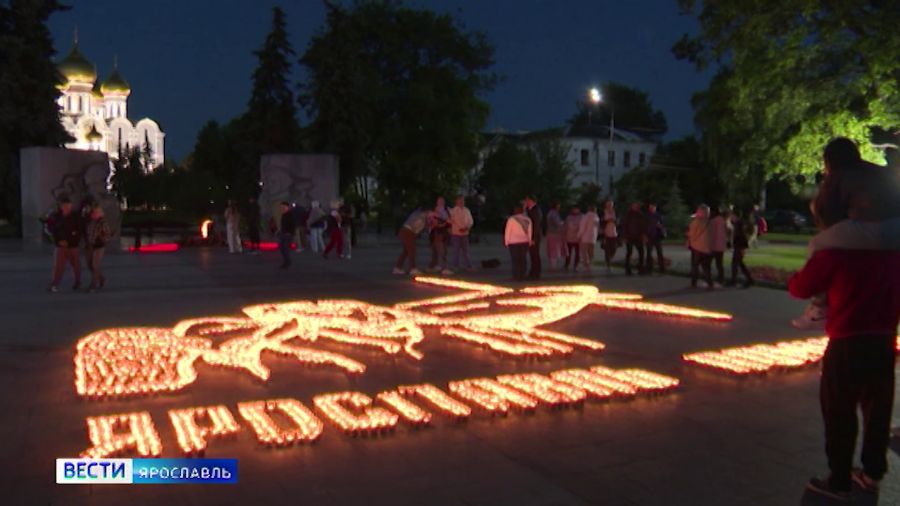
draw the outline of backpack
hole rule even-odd
[[[759,216],[757,221],[758,233],[760,236],[765,234],[769,231],[768,230],[767,222],[764,217],[760,216]]]

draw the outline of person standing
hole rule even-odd
[[[328,258],[328,254],[335,248],[339,259],[344,258],[344,233],[341,224],[341,215],[338,208],[334,208],[325,218],[326,226],[325,232],[329,238],[328,243],[322,254],[323,258]]]
[[[340,226],[343,237],[342,237],[344,252],[342,258],[351,259],[352,246],[354,241],[354,224],[355,212],[354,207],[343,199],[341,199],[338,211],[340,215]]]
[[[310,212],[309,208],[301,204],[293,206],[294,220],[297,227],[295,242],[297,245],[296,253],[302,253],[305,249],[310,248],[309,241],[309,237],[308,220]]]
[[[732,237],[731,242],[733,250],[731,262],[731,278],[729,284],[731,286],[735,286],[737,281],[737,275],[739,268],[745,278],[744,286],[749,287],[755,283],[750,272],[744,262],[744,257],[749,246],[748,239],[748,225],[744,219],[736,212],[732,212],[729,221],[731,223]]]
[[[710,235],[711,259],[715,264],[717,274],[716,281],[719,285],[724,285],[724,254],[727,247],[727,224],[718,206],[713,206],[709,223]]]
[[[446,200],[442,197],[438,197],[429,218],[429,237],[432,255],[428,270],[448,275],[453,273],[447,267],[447,246],[450,228],[449,213],[446,207]]]
[[[615,255],[618,245],[617,219],[614,207],[613,200],[607,200],[604,205],[604,210],[602,219],[603,233],[603,239],[602,244],[604,252],[605,261],[607,274],[611,274],[611,262]]]
[[[666,231],[664,221],[655,203],[648,203],[647,226],[646,265],[645,269],[648,274],[652,273],[653,269],[653,252],[655,249],[660,273],[665,273],[665,260],[662,250],[662,242],[666,235]]]
[[[579,207],[577,205],[572,207],[564,223],[564,236],[566,245],[565,270],[569,270],[570,263],[574,271],[576,271],[580,262],[579,239],[579,231],[582,215]]]
[[[280,210],[281,214],[278,235],[279,250],[283,260],[280,268],[285,269],[289,268],[291,264],[290,251],[296,227],[294,220],[294,215],[291,207],[288,202],[284,201],[280,203]]]
[[[532,224],[532,239],[529,248],[529,255],[530,265],[528,273],[528,278],[534,280],[540,279],[542,270],[540,246],[542,235],[543,214],[533,195],[530,195],[525,198],[525,202],[527,214]]]
[[[79,255],[79,244],[81,240],[81,222],[80,215],[73,210],[72,201],[64,195],[59,202],[59,209],[55,215],[50,221],[52,225],[52,236],[56,246],[52,281],[48,289],[51,292],[57,292],[59,284],[65,272],[66,264],[70,264],[72,268],[74,277],[73,290],[77,290],[80,286],[81,273]]]
[[[307,224],[310,236],[310,248],[315,254],[325,250],[325,246],[323,236],[326,214],[321,208],[319,201],[312,201],[310,211],[307,220]]]
[[[416,267],[416,238],[426,229],[431,214],[420,206],[415,209],[408,217],[398,232],[398,238],[400,239],[402,250],[397,260],[393,273],[398,275],[407,273],[403,269],[404,264],[408,259],[409,269],[408,273],[413,276],[421,273]]]
[[[841,500],[849,500],[853,481],[865,492],[876,492],[888,466],[887,456],[894,399],[897,330],[900,319],[900,251],[825,249],[816,251],[788,282],[788,291],[793,297],[807,299],[823,293],[827,293],[828,307],[826,326],[828,341],[822,361],[819,396],[825,432],[825,448],[830,474],[826,479],[812,478],[807,485],[808,489],[821,495]],[[863,469],[853,470],[853,460],[858,430],[858,410],[863,413],[863,429],[861,459]]]
[[[551,271],[558,267],[558,262],[560,258],[566,256],[566,249],[564,241],[564,222],[560,213],[560,204],[554,201],[551,205],[546,217],[546,250]]]
[[[711,239],[709,219],[709,206],[701,204],[697,209],[688,229],[688,245],[691,251],[691,286],[696,287],[700,268],[702,268],[704,278],[707,284],[707,289],[711,291],[714,287],[711,275]]]
[[[472,215],[470,211],[465,205],[465,200],[463,196],[457,196],[454,207],[450,211],[450,245],[453,253],[452,262],[453,268],[458,270],[460,267],[460,258],[461,256],[466,269],[473,270],[473,266],[469,254],[469,237],[470,231],[474,223]]]
[[[633,202],[623,221],[623,231],[625,236],[626,244],[625,271],[628,276],[632,276],[631,261],[633,249],[637,251],[638,255],[637,269],[639,274],[644,274],[645,271],[644,246],[647,236],[648,226],[648,222],[641,210],[641,204],[638,202]]]
[[[579,226],[579,246],[581,259],[584,270],[589,274],[592,267],[596,242],[598,237],[600,223],[600,219],[596,212],[596,206],[588,206],[587,211],[582,217]]]
[[[246,214],[250,253],[257,254],[259,253],[261,239],[260,238],[260,212],[256,197],[249,197]]]
[[[226,224],[226,235],[229,251],[231,253],[242,253],[242,247],[240,233],[240,213],[237,208],[236,204],[233,200],[229,200],[224,213]]]
[[[521,205],[516,205],[513,211],[513,215],[507,219],[504,236],[504,243],[508,248],[510,253],[513,279],[517,281],[523,281],[526,277],[526,259],[532,246],[533,230],[533,222],[525,213]]]
[[[101,264],[105,251],[105,247],[111,236],[110,229],[105,219],[103,209],[96,203],[91,210],[89,215],[89,219],[86,226],[85,245],[86,260],[91,274],[91,280],[88,291],[93,292],[104,287],[105,283],[105,277],[102,272]]]
[[[759,227],[760,221],[760,209],[758,205],[753,205],[752,211],[747,219],[751,226],[748,238],[748,243],[750,248],[757,248],[759,235],[761,235],[761,231]]]

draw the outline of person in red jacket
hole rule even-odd
[[[823,358],[820,388],[820,400],[825,429],[826,453],[831,474],[827,479],[812,478],[806,487],[812,491],[839,500],[849,500],[852,482],[865,491],[876,491],[887,470],[887,454],[893,405],[897,328],[900,321],[900,251],[827,249],[815,252],[803,268],[788,281],[788,290],[792,296],[805,299],[827,292],[829,307],[826,326],[829,341]],[[857,412],[861,408],[863,417],[862,469],[854,470],[852,464],[858,427]]]

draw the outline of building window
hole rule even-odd
[[[590,158],[588,149],[581,149],[580,152],[580,161],[582,166],[587,166],[590,162],[589,158]]]
[[[625,151],[623,155],[623,164],[626,168],[631,166],[631,155],[630,151]]]
[[[640,166],[644,166],[646,162],[646,154],[642,152],[639,155],[639,164]]]
[[[615,166],[615,151],[613,150],[609,150],[608,153],[608,166],[613,167],[611,166]]]

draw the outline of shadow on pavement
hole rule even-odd
[[[878,494],[872,494],[864,493],[854,490],[850,501],[843,501],[832,499],[819,495],[808,490],[805,490],[800,502],[801,506],[821,506],[844,505],[850,504],[868,506],[874,506],[878,505]]]

